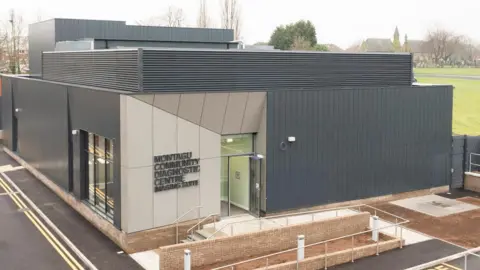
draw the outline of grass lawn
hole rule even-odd
[[[457,134],[480,135],[480,80],[466,80],[462,79],[440,78],[417,77],[417,80],[422,83],[443,84],[450,84],[454,86],[453,123],[453,132]]]
[[[416,68],[415,67],[414,72],[416,76],[420,76],[420,74],[434,74],[453,75],[465,75],[476,76],[480,76],[480,68],[451,68],[445,67],[447,68]]]

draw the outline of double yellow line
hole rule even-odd
[[[71,268],[75,270],[84,270],[83,266],[79,264],[77,260],[73,257],[51,232],[38,218],[32,211],[30,211],[26,205],[0,176],[0,185],[19,208],[39,231],[48,241],[52,246]]]

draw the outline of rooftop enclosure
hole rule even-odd
[[[412,54],[363,54],[269,51],[176,49],[127,49],[125,50],[102,50],[59,52],[43,52],[43,62],[42,73],[45,80],[130,91],[230,91],[273,90],[293,88],[298,89],[315,89],[319,87],[388,86],[410,86],[412,81]]]
[[[127,25],[125,21],[84,20],[74,19],[55,18],[53,19],[29,25],[29,65],[31,74],[37,74],[41,72],[41,54],[45,51],[53,51],[57,42],[66,41],[74,41],[84,39],[94,39],[94,49],[108,49],[122,47],[147,47],[204,48],[227,49],[231,47],[236,48],[236,43],[231,43],[234,38],[233,30],[229,29],[209,29],[174,27]]]

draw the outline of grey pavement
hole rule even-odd
[[[353,263],[349,263],[333,267],[329,267],[329,269],[342,270],[373,270],[371,269],[380,270],[401,270],[423,264],[432,261],[464,251],[464,249],[437,239],[430,240],[411,245],[406,246],[402,249],[398,249],[383,253],[378,256],[373,256],[358,260]],[[474,269],[480,269],[480,268],[471,268]]]
[[[429,77],[446,78],[459,79],[476,80],[480,80],[480,76],[468,75],[461,75],[443,74],[437,74],[419,73],[415,73],[414,76],[417,77]]]
[[[120,248],[107,237],[99,231],[49,189],[38,180],[25,169],[21,170],[6,172],[7,176],[17,185],[58,228],[99,270],[124,270],[137,270],[144,269],[126,254],[118,254]],[[17,269],[41,269],[37,267],[25,267],[17,268],[5,267],[5,262],[13,263],[7,258],[2,258],[2,236],[6,231],[2,229],[1,224],[5,223],[5,218],[0,217],[0,269],[16,270]],[[38,255],[35,259],[40,263],[49,264],[48,270],[65,269],[70,269],[63,266],[53,258]],[[0,166],[7,165],[20,166],[2,151],[0,153]],[[22,242],[31,237],[27,232],[25,235],[15,236],[9,236],[10,243]],[[38,250],[48,250],[47,243],[29,247],[33,252],[41,252]],[[21,252],[15,257],[15,261],[22,256]],[[63,259],[56,254],[60,261]],[[29,226],[29,224],[21,224],[24,226]],[[39,241],[43,239],[37,239],[34,241]],[[13,224],[7,228],[12,228]],[[9,215],[13,215],[10,211]]]

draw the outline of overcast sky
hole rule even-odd
[[[425,34],[427,30],[433,27],[443,27],[464,35],[468,35],[476,41],[480,41],[480,0],[457,0],[453,1],[437,0],[340,0],[332,1],[308,0],[239,0],[242,7],[243,22],[242,35],[245,41],[250,44],[260,41],[267,41],[277,25],[290,23],[301,19],[310,20],[316,25],[318,43],[333,43],[345,48],[352,44],[368,37],[386,38],[393,36],[395,25],[399,27],[401,37],[408,33],[409,39],[421,39]],[[117,20],[123,20],[132,24],[139,20],[164,14],[170,5],[184,9],[186,26],[195,26],[200,0],[136,0],[132,1],[104,0],[63,1],[55,0],[2,0],[2,8],[0,14],[2,20],[6,19],[8,9],[13,8],[24,16],[26,21],[34,21],[40,14],[43,19],[56,17],[71,18]],[[210,17],[219,25],[219,0],[207,0]]]

